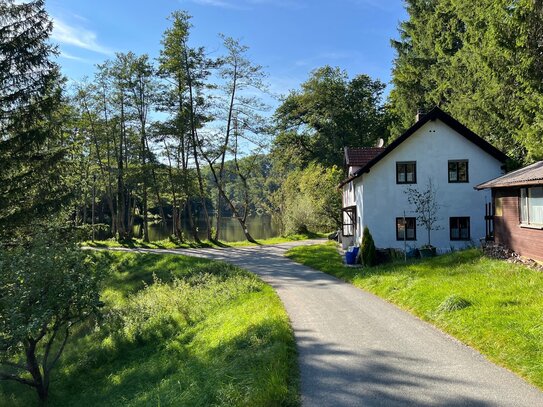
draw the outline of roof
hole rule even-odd
[[[362,167],[364,166],[378,155],[385,150],[385,148],[379,147],[345,147],[345,162],[347,166],[355,166]]]
[[[491,188],[500,188],[527,185],[543,185],[543,160],[522,168],[476,186],[475,188],[479,190]]]
[[[376,164],[428,122],[439,119],[453,129],[458,133],[501,162],[504,163],[508,158],[505,154],[479,136],[445,112],[436,106],[429,112],[423,116],[410,128],[388,146],[378,155],[357,171],[351,176],[341,182],[338,187],[340,187],[367,172]]]

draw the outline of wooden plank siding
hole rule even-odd
[[[505,246],[525,257],[540,261],[543,261],[543,230],[533,229],[520,226],[519,200],[520,192],[519,188],[500,188],[492,190],[493,199],[495,204],[496,210],[494,218],[494,234],[495,242]]]

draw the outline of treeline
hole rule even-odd
[[[47,41],[52,26],[40,0],[25,5],[3,1],[0,70],[2,77],[0,159],[0,222],[2,238],[28,233],[36,222],[76,226],[88,235],[90,222],[104,224],[117,239],[133,239],[136,224],[144,241],[149,239],[149,222],[168,219],[172,235],[181,240],[220,239],[221,216],[235,217],[248,240],[254,240],[246,227],[250,215],[268,213],[278,221],[284,234],[314,230],[333,230],[339,226],[340,194],[335,187],[343,176],[343,147],[348,146],[372,146],[381,138],[391,141],[412,124],[417,113],[438,105],[505,152],[519,164],[542,158],[543,54],[542,1],[483,1],[468,5],[458,0],[407,0],[409,19],[399,25],[400,38],[391,42],[397,53],[393,68],[392,88],[387,100],[382,97],[386,85],[363,74],[352,76],[339,68],[325,66],[310,73],[307,80],[283,98],[274,113],[264,102],[269,99],[264,68],[250,60],[247,47],[224,35],[219,56],[192,42],[190,17],[184,12],[173,13],[163,37],[158,59],[123,52],[97,66],[94,77],[68,88],[52,58],[57,52]]]
[[[543,2],[539,0],[483,0],[472,2],[457,0],[405,0],[410,19],[400,24],[400,40],[391,42],[398,55],[394,62],[392,88],[389,101],[393,137],[412,124],[417,109],[427,110],[437,105],[451,114],[478,134],[494,144],[520,163],[524,163],[543,158],[543,14]]]

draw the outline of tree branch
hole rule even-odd
[[[36,386],[35,382],[31,381],[32,380],[25,379],[13,374],[9,374],[4,372],[0,372],[0,380],[10,380],[18,382],[32,387],[36,387]]]

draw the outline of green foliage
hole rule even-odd
[[[341,200],[341,194],[337,187],[342,178],[342,171],[336,167],[327,168],[319,164],[312,164],[303,170],[297,170],[290,173],[272,199],[278,210],[277,214],[282,222],[284,234],[308,233],[306,231],[333,230],[340,226]]]
[[[16,235],[20,228],[29,229],[29,224],[40,220],[57,211],[69,194],[64,181],[64,151],[61,145],[62,131],[57,114],[61,100],[60,86],[61,82],[58,66],[51,61],[57,50],[47,41],[52,29],[52,24],[44,8],[44,2],[39,0],[30,2],[1,1],[0,6],[0,84],[0,201],[0,240]]]
[[[273,149],[274,160],[287,169],[293,166],[304,167],[312,160],[327,166],[343,166],[343,150],[345,146],[370,146],[386,132],[387,119],[381,104],[381,98],[385,85],[377,80],[372,80],[368,75],[358,75],[350,79],[345,71],[327,66],[312,71],[308,80],[301,85],[301,90],[291,92],[284,100],[275,113],[277,126]]]
[[[87,253],[83,252],[75,246],[59,243],[56,238],[51,239],[39,234],[28,246],[0,251],[0,365],[7,369],[0,371],[0,379],[14,380],[35,388],[41,400],[46,400],[48,393],[51,368],[55,366],[75,325],[92,315],[97,315],[100,306],[98,285],[99,277],[93,270],[93,264]],[[7,364],[10,360],[17,361],[16,365]]]
[[[68,344],[53,381],[48,406],[85,406],[108,405],[138,406],[159,405],[192,406],[273,405],[298,406],[296,352],[293,334],[286,314],[277,296],[271,288],[254,275],[228,264],[177,255],[164,255],[100,252],[93,255],[100,266],[107,274],[101,297],[105,304],[102,323],[96,329],[91,323],[81,327],[73,341]],[[24,392],[22,388],[0,383],[0,404],[15,407],[33,405],[30,392]]]
[[[362,265],[366,267],[370,267],[375,265],[376,261],[376,250],[374,241],[368,227],[366,226],[363,231],[362,241],[360,247],[360,257]]]
[[[543,335],[541,328],[541,310],[543,306],[543,276],[541,272],[500,260],[488,259],[478,250],[472,249],[452,253],[429,259],[393,263],[362,271],[344,266],[334,244],[306,246],[291,249],[286,255],[296,261],[335,276],[382,297],[431,323],[480,351],[494,362],[507,367],[543,390],[543,356],[540,351]],[[455,309],[460,303],[463,308],[452,312],[436,312],[443,303]],[[472,304],[466,308],[466,301]]]
[[[427,110],[438,105],[474,131],[518,161],[529,162],[543,157],[541,131],[543,120],[543,114],[540,108],[543,98],[543,71],[541,65],[542,24],[543,4],[538,1],[521,1],[517,2],[486,0],[470,3],[460,0],[409,0],[405,2],[410,19],[400,24],[400,40],[391,42],[397,53],[393,71],[393,88],[389,100],[392,114],[395,118],[392,134],[396,136],[412,124],[418,109]]]

